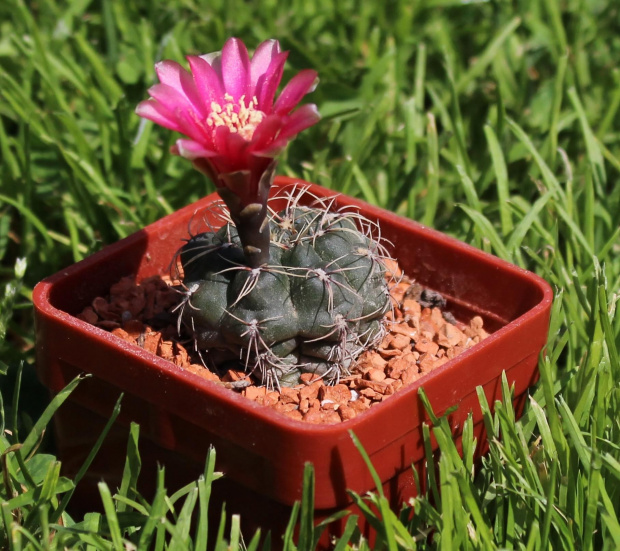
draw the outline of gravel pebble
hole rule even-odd
[[[313,374],[302,374],[302,384],[295,388],[281,388],[279,392],[255,385],[250,376],[241,369],[229,370],[220,377],[203,366],[198,356],[179,342],[172,312],[181,296],[171,288],[171,282],[159,277],[149,278],[137,284],[129,278],[123,278],[111,288],[109,298],[98,297],[76,317],[84,321],[110,331],[119,338],[135,344],[198,376],[240,393],[248,399],[274,410],[292,419],[317,424],[338,423],[352,419],[406,387],[488,336],[481,316],[474,316],[467,324],[457,321],[446,308],[446,299],[436,292],[423,289],[403,276],[396,263],[390,268],[400,279],[391,288],[393,310],[386,315],[387,332],[377,349],[365,352],[352,369],[352,374],[333,386],[326,385],[321,378]]]

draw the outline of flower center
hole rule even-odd
[[[251,140],[256,128],[266,115],[256,108],[258,101],[254,96],[246,106],[245,95],[240,97],[238,103],[235,103],[233,97],[226,93],[224,96],[225,103],[222,105],[216,102],[211,102],[211,111],[206,120],[206,124],[214,129],[220,126],[227,126],[232,133],[238,133],[247,141]]]

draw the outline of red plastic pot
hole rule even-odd
[[[448,310],[463,320],[482,315],[490,337],[356,418],[340,424],[320,426],[297,422],[180,368],[74,317],[96,297],[104,295],[123,276],[147,277],[168,272],[171,258],[186,234],[189,220],[217,199],[215,193],[151,225],[133,235],[42,281],[34,290],[37,338],[37,368],[41,380],[54,394],[81,372],[91,373],[61,409],[56,420],[58,452],[69,474],[78,469],[121,392],[125,393],[117,436],[112,435],[92,478],[112,481],[122,470],[125,428],[131,420],[141,424],[143,465],[152,466],[158,461],[167,465],[167,474],[192,479],[199,473],[210,444],[217,449],[218,469],[225,472],[227,483],[233,487],[225,497],[231,512],[231,501],[244,504],[243,518],[278,529],[278,511],[285,517],[291,505],[300,498],[304,463],[312,462],[316,473],[316,498],[317,517],[350,505],[347,489],[362,493],[374,489],[373,481],[350,436],[353,430],[364,446],[393,504],[415,493],[410,465],[424,462],[422,423],[428,421],[418,397],[418,387],[423,386],[437,414],[457,404],[459,408],[449,416],[456,438],[468,413],[472,411],[478,443],[483,441],[483,424],[475,387],[482,386],[490,404],[500,396],[502,370],[515,388],[515,406],[521,410],[528,388],[536,381],[538,356],[546,341],[552,292],[548,284],[535,275],[414,222],[345,196],[336,197],[335,208],[345,204],[357,206],[365,216],[380,223],[382,235],[393,244],[392,252],[407,275],[448,298]],[[317,196],[334,195],[327,189],[312,185],[310,191]],[[274,190],[300,181],[278,177]]]

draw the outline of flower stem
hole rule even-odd
[[[255,268],[268,263],[270,242],[271,238],[269,221],[267,215],[267,201],[275,173],[276,161],[272,161],[262,174],[257,184],[256,190],[249,195],[245,195],[250,187],[250,173],[246,171],[216,175],[218,184],[217,191],[226,204],[237,230],[248,267]]]
[[[262,205],[258,203],[254,203],[245,207],[242,211],[237,214],[231,212],[231,216],[237,229],[247,263],[252,268],[256,268],[269,262],[270,228],[267,216],[267,207],[266,203]]]

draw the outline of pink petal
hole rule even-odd
[[[181,108],[187,109],[193,107],[187,100],[186,96],[181,93],[174,88],[165,84],[156,84],[148,90],[149,95],[166,109],[172,113],[174,113],[176,109]]]
[[[254,90],[260,77],[268,71],[273,58],[280,53],[280,46],[277,40],[272,39],[262,42],[256,49],[250,64],[250,84],[252,88],[251,96],[254,96]]]
[[[180,131],[180,126],[173,113],[172,113],[158,102],[152,99],[148,99],[139,103],[135,110],[136,114],[142,117],[152,121],[161,126],[174,131]]]
[[[237,170],[247,169],[248,163],[246,152],[251,144],[237,133],[233,133],[231,132],[227,140],[228,159],[231,165]]]
[[[192,76],[179,64],[173,61],[167,60],[156,64],[155,68],[161,83],[169,86],[173,88],[187,99],[187,102],[191,103],[195,110],[204,116],[208,115],[205,111]]]
[[[223,84],[221,78],[211,66],[210,64],[201,57],[197,56],[187,56],[193,76],[197,91],[207,112],[210,111],[211,102],[221,103],[224,92]]]
[[[305,104],[295,111],[288,117],[284,127],[279,137],[288,139],[318,122],[321,117],[315,104]]]
[[[285,63],[288,56],[288,52],[281,52],[273,57],[268,70],[258,78],[254,93],[258,101],[258,108],[262,111],[268,114],[272,112],[272,108],[275,94],[281,80]]]
[[[203,144],[191,140],[179,139],[176,143],[178,154],[183,157],[192,160],[199,158],[212,157],[217,155],[217,153],[211,150],[205,148]]]
[[[216,127],[213,133],[213,139],[214,149],[220,156],[225,158],[229,154],[228,147],[228,139],[231,133],[229,128],[223,125],[223,126]]]
[[[268,147],[269,147],[280,131],[283,125],[282,117],[275,115],[269,115],[263,119],[254,132],[252,137],[250,150],[255,151],[260,151]]]
[[[222,51],[212,52],[207,54],[203,54],[198,56],[205,61],[214,68],[217,72],[222,72],[218,70],[221,68],[221,61]],[[218,69],[215,68],[218,67]]]
[[[257,151],[253,153],[255,156],[263,158],[273,158],[277,157],[281,153],[282,153],[288,144],[288,140],[280,140],[278,139],[272,143],[269,147],[263,150]]]
[[[225,89],[236,101],[247,92],[250,78],[250,65],[248,53],[244,44],[240,39],[232,38],[226,41],[222,51],[222,75]]]
[[[207,62],[215,72],[223,86],[222,72],[221,67],[221,61],[222,53],[223,52],[220,51],[198,56],[203,60]]]
[[[179,109],[174,113],[178,122],[179,132],[197,142],[208,144],[212,144],[210,129],[205,126],[204,119],[198,118],[197,114],[192,110],[183,110]]]
[[[314,90],[318,81],[318,77],[316,71],[312,70],[303,70],[292,78],[282,91],[274,106],[274,112],[283,115],[287,114],[300,102],[304,95]]]

